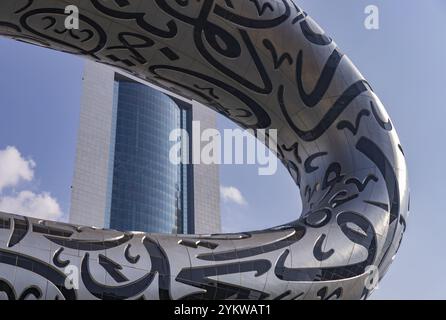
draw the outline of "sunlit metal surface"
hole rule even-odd
[[[42,221],[9,214],[0,214],[0,296],[7,298],[72,299],[355,299],[368,297],[374,277],[382,278],[398,249],[406,226],[409,195],[404,154],[393,125],[377,96],[351,62],[305,12],[289,0],[262,1],[220,0],[189,1],[185,0],[121,1],[1,0],[0,5],[0,33],[4,36],[79,55],[118,67],[183,96],[199,101],[246,128],[278,128],[277,154],[299,187],[303,205],[302,216],[289,224],[266,230],[236,234],[193,236],[128,233]],[[64,27],[65,5],[76,4],[80,11],[80,30],[68,30]],[[79,287],[73,289],[69,284],[77,267],[79,271]]]

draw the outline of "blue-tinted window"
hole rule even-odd
[[[169,142],[169,133],[176,128],[182,128],[190,130],[191,118],[191,110],[189,105],[179,102],[164,94],[154,89],[139,83],[128,80],[118,79],[115,85],[115,98],[117,102],[113,169],[109,182],[111,186],[110,213],[105,216],[110,219],[108,225],[112,229],[164,233],[193,233],[193,182],[192,165],[174,165],[169,160],[169,152],[174,142]]]

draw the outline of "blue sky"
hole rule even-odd
[[[412,199],[408,228],[399,254],[373,298],[403,298],[411,299],[446,298],[446,278],[443,271],[446,267],[446,260],[444,231],[446,223],[446,189],[444,123],[446,112],[443,95],[446,73],[444,30],[446,26],[446,3],[442,0],[302,0],[296,1],[333,37],[343,52],[347,54],[370,82],[386,107],[399,133],[408,161]],[[79,112],[83,61],[77,57],[0,39],[0,151],[12,145],[20,152],[22,181],[0,188],[0,197],[17,198],[24,190],[28,206],[49,205],[63,221],[69,211],[70,194]],[[275,176],[257,176],[257,167],[224,165],[221,168],[221,185],[237,187],[247,204],[222,201],[222,218],[224,231],[235,231],[268,227],[294,219],[301,213],[297,192],[289,176],[282,167]],[[380,10],[380,30],[366,30],[363,26],[365,6],[375,4]],[[230,128],[234,125],[220,117],[219,128]],[[14,152],[0,153],[0,157],[16,157]],[[60,208],[56,209],[50,199],[56,200]]]

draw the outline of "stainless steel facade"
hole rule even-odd
[[[370,295],[370,269],[381,280],[399,248],[406,226],[409,202],[409,188],[404,154],[394,127],[377,95],[352,63],[314,21],[291,0],[270,1],[262,7],[255,1],[233,1],[215,0],[182,2],[165,0],[118,2],[97,0],[78,2],[82,16],[80,30],[60,34],[64,24],[64,1],[48,0],[32,1],[25,7],[14,0],[0,2],[0,30],[3,35],[82,55],[125,69],[133,74],[209,106],[247,128],[278,128],[277,153],[299,187],[304,211],[293,222],[266,230],[236,234],[200,236],[127,233],[40,221],[13,215],[0,215],[0,275],[3,286],[18,294],[32,286],[39,288],[39,298],[92,299],[130,299],[143,297],[150,299],[361,299]],[[69,266],[78,268],[81,276],[78,289],[66,288],[64,268]],[[120,276],[110,274],[105,267],[110,260],[120,266]]]
[[[105,225],[105,212],[110,210],[107,206],[107,194],[111,192],[110,178],[113,162],[112,147],[114,143],[115,112],[114,79],[115,72],[110,68],[101,66],[96,63],[87,61],[83,76],[83,89],[80,110],[80,117],[76,149],[75,167],[71,191],[70,222],[83,225],[88,224],[102,229]]]
[[[193,164],[194,186],[194,209],[195,233],[202,234],[221,233],[220,202],[220,191],[219,168],[218,164]],[[216,117],[213,111],[197,102],[193,101],[193,121],[199,121],[201,130],[217,128]]]
[[[72,188],[72,200],[70,216],[71,223],[116,229],[126,231],[132,230],[161,233],[220,233],[219,186],[218,165],[172,165],[169,161],[169,152],[172,142],[168,141],[171,129],[183,128],[191,132],[192,120],[199,121],[203,129],[216,127],[216,114],[196,102],[177,99],[146,83],[125,76],[111,67],[87,60],[83,78],[83,93],[74,178]]]

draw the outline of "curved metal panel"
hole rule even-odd
[[[176,0],[120,1],[2,0],[0,4],[0,35],[84,56],[122,69],[183,96],[199,101],[246,128],[278,128],[277,144],[272,146],[300,189],[304,211],[295,222],[266,230],[236,234],[194,236],[127,233],[49,222],[7,214],[0,214],[0,290],[5,298],[77,299],[360,299],[369,295],[369,270],[379,270],[379,278],[383,276],[398,249],[405,229],[409,197],[405,160],[396,132],[381,102],[365,79],[337,46],[307,14],[290,0],[246,1],[224,0],[184,1]],[[80,30],[66,30],[64,7],[73,3],[80,8]],[[80,273],[79,288],[71,288],[67,269],[75,265]]]

